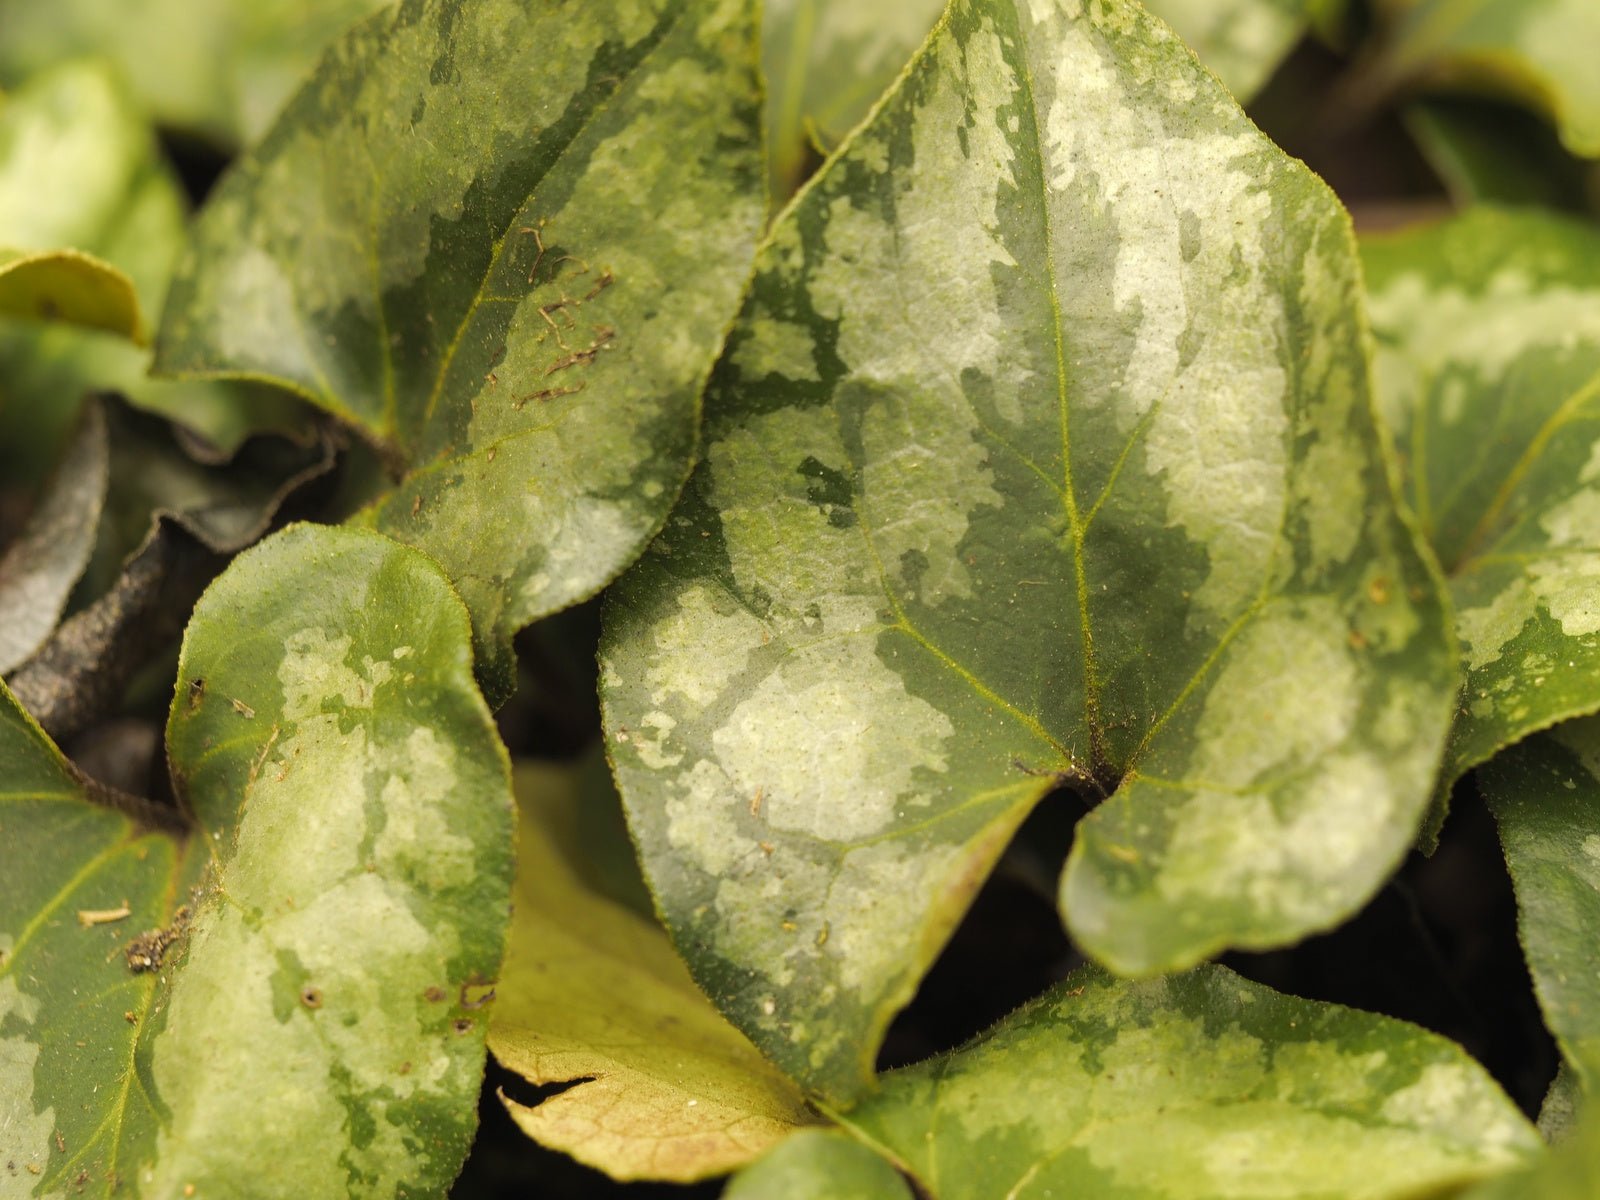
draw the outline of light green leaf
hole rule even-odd
[[[511,690],[509,635],[533,619],[591,596],[636,556],[676,499],[694,450],[700,392],[737,304],[763,212],[753,17],[750,0],[602,2],[576,9],[511,0],[430,0],[381,13],[338,43],[259,149],[245,157],[209,201],[165,312],[157,366],[175,374],[238,374],[275,379],[357,427],[386,451],[403,481],[364,513],[364,522],[428,552],[445,565],[473,612],[483,672],[498,697]]]
[[[516,786],[522,816],[512,936],[488,1044],[500,1063],[537,1084],[581,1081],[532,1107],[502,1097],[515,1120],[530,1137],[620,1179],[655,1179],[685,1182],[725,1173],[755,1158],[809,1118],[801,1094],[704,998],[652,916],[617,899],[639,887],[619,806],[599,755],[581,769],[533,764],[518,766]]]
[[[128,95],[101,64],[70,64],[41,75],[0,103],[0,245],[32,253],[0,271],[0,304],[34,304],[26,315],[11,307],[6,314],[38,316],[37,301],[47,297],[58,313],[111,334],[13,321],[0,322],[0,469],[8,478],[37,479],[64,442],[84,392],[117,389],[141,406],[179,420],[229,453],[254,431],[296,428],[303,423],[297,402],[277,389],[212,384],[179,386],[146,379],[149,353],[128,339],[143,339],[144,315],[159,311],[168,275],[185,235],[186,217],[180,187]],[[15,45],[14,28],[0,15],[4,46]],[[50,282],[51,293],[30,294]],[[70,283],[79,293],[60,291]]]
[[[884,1027],[909,997],[1018,823],[1056,785],[1116,794],[1083,823],[1063,883],[1068,926],[1090,953],[1125,973],[1178,969],[1228,946],[1278,946],[1338,921],[1363,903],[1407,849],[1425,807],[1455,685],[1453,648],[1435,584],[1394,504],[1369,405],[1354,254],[1346,216],[1323,185],[1270,144],[1173,36],[1134,5],[965,0],[874,118],[775,229],[709,399],[706,457],[666,533],[614,593],[602,655],[610,747],[653,889],[702,987],[787,1072],[836,1100],[864,1086]]]
[[[1517,896],[1520,934],[1542,1012],[1567,1061],[1581,1070],[1586,1064],[1600,1062],[1600,973],[1597,969],[1596,931],[1600,929],[1600,719],[1591,718],[1565,725],[1502,752],[1481,769],[1477,777],[1494,813]],[[1586,1078],[1586,1089],[1594,1091],[1600,1079]]]
[[[1329,7],[1323,0],[1149,0],[1145,7],[1168,23],[1191,46],[1204,64],[1213,70],[1241,103],[1247,103],[1260,89],[1306,31],[1312,9]]]
[[[9,674],[39,649],[59,621],[72,591],[91,559],[107,490],[109,450],[104,412],[99,406],[90,407],[65,455],[18,538],[0,554],[0,674]]]
[[[1595,47],[1600,44],[1600,7],[1591,0],[1380,0],[1378,8],[1388,10],[1389,23],[1371,86],[1380,88],[1400,82],[1472,86],[1490,94],[1515,96],[1548,114],[1556,123],[1566,145],[1579,155],[1600,156],[1600,72],[1595,69]]]
[[[756,1163],[737,1174],[723,1193],[724,1200],[915,1200],[907,1182],[883,1156],[847,1134],[833,1130],[802,1130],[790,1136]]]
[[[900,1164],[937,1200],[1079,1196],[1105,1200],[1196,1200],[1231,1197],[1379,1200],[1478,1179],[1532,1160],[1542,1149],[1537,1133],[1479,1065],[1451,1042],[1397,1020],[1281,995],[1212,965],[1186,975],[1142,983],[1119,982],[1086,968],[960,1051],[884,1076],[882,1091],[839,1119]]]
[[[1445,783],[1533,731],[1600,708],[1600,362],[1600,234],[1587,224],[1537,212],[1482,208],[1433,227],[1368,240],[1364,252],[1377,350],[1379,400],[1405,463],[1406,492],[1450,580],[1465,663],[1465,684],[1447,755]]]
[[[380,6],[377,0],[53,0],[0,0],[0,27],[7,31],[0,43],[0,85],[13,86],[62,59],[84,56],[108,58],[126,79],[141,108],[161,122],[230,146],[256,139],[328,41],[351,22]]]
[[[137,299],[131,281],[116,268],[88,254],[70,250],[35,252],[0,249],[0,316],[24,320],[57,321],[115,333],[139,343],[145,337]]]
[[[458,1168],[474,1129],[486,1010],[475,1005],[501,963],[512,865],[508,765],[472,676],[468,617],[439,570],[421,555],[372,534],[298,526],[241,555],[198,604],[186,637],[167,741],[182,810],[137,801],[114,812],[0,688],[0,822],[7,850],[6,885],[0,896],[0,1127],[5,1157],[27,1171],[0,1178],[0,1195],[178,1196],[249,1196],[268,1163],[273,1195],[441,1196]]]
[[[946,0],[766,0],[762,23],[762,66],[767,85],[766,108],[769,184],[772,197],[780,202],[794,192],[803,179],[808,157],[815,151],[825,153],[837,146],[896,78],[943,12]]]

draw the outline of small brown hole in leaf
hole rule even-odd
[[[301,1002],[309,1009],[319,1009],[323,1003],[323,996],[319,989],[312,986],[307,986],[301,990],[300,995]]]
[[[457,1035],[464,1035],[472,1031],[474,1024],[470,1019],[456,1019],[451,1025]]]

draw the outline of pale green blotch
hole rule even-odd
[[[1359,673],[1347,646],[1347,625],[1337,603],[1329,597],[1311,597],[1295,601],[1280,601],[1262,611],[1237,638],[1207,695],[1194,738],[1197,747],[1189,773],[1203,781],[1231,788],[1248,788],[1274,769],[1317,761],[1346,739],[1353,730],[1361,700]]]
[[[673,611],[651,625],[652,646],[643,676],[654,706],[685,705],[698,712],[717,700],[731,682],[745,669],[751,651],[762,641],[764,625],[728,595],[703,582],[696,582],[675,594]]]
[[[1272,255],[1260,232],[1274,225],[1271,194],[1255,164],[1267,168],[1257,132],[1167,131],[1146,97],[1124,90],[1098,36],[1080,24],[1063,29],[1056,69],[1059,98],[1052,104],[1045,128],[1046,171],[1055,190],[1066,193],[1083,174],[1105,212],[1115,212],[1117,245],[1111,301],[1119,314],[1137,308],[1140,320],[1119,379],[1099,398],[1091,388],[1077,402],[1092,405],[1114,395],[1118,425],[1126,434],[1148,416],[1145,469],[1164,480],[1169,522],[1207,546],[1209,574],[1193,595],[1194,619],[1231,615],[1256,592],[1276,544],[1285,488],[1288,374],[1260,327],[1283,327],[1287,317],[1271,271]],[[1208,293],[1189,296],[1189,278],[1230,280],[1230,303],[1216,306]],[[1171,192],[1208,207],[1179,213],[1165,188],[1151,189],[1150,178],[1169,179]],[[1084,92],[1102,93],[1093,119],[1084,119]],[[1197,223],[1193,236],[1184,236],[1185,217]],[[1255,314],[1248,324],[1237,320],[1241,309]],[[1192,94],[1193,80],[1180,81]]]
[[[1228,3],[1223,0],[1154,0],[1146,7],[1167,22],[1190,45],[1198,51],[1205,66],[1213,70],[1242,103],[1247,102],[1276,67],[1283,54],[1300,37],[1304,24],[1305,0],[1250,0]]]
[[[898,806],[928,803],[913,787],[919,769],[946,770],[945,743],[956,731],[946,714],[907,692],[901,678],[879,660],[872,635],[827,640],[795,649],[753,689],[712,736],[712,744],[733,788],[748,796],[763,795],[762,814],[771,827],[844,844],[870,837],[894,824]],[[770,753],[774,743],[787,748],[781,757]],[[849,779],[847,788],[833,781]]]
[[[41,1050],[38,1040],[25,1035],[0,1037],[0,1130],[4,1133],[7,1156],[15,1161],[19,1171],[27,1164],[45,1165],[52,1151],[51,1135],[55,1128],[54,1106],[35,1113],[33,1097],[35,1066]],[[20,1023],[30,1029],[38,1014],[40,1001],[23,993],[15,977],[8,974],[0,978],[0,1029]],[[0,939],[0,963],[9,962],[12,940],[9,935]]]
[[[833,469],[844,469],[849,459],[837,429],[793,408],[775,411],[730,432],[709,448],[709,502],[719,513],[729,560],[741,595],[762,593],[813,598],[811,612],[774,611],[766,616],[778,630],[787,625],[814,636],[853,633],[878,625],[883,590],[867,556],[860,528],[835,526],[809,499],[798,467],[808,456]]]
[[[1280,912],[1298,920],[1312,920],[1342,893],[1344,881],[1375,848],[1368,830],[1392,819],[1395,801],[1384,764],[1371,757],[1356,753],[1326,758],[1311,778],[1300,782],[1290,797],[1266,792],[1213,790],[1199,784],[1180,810],[1156,882],[1161,894],[1174,900],[1198,895],[1217,901],[1245,896],[1255,910]]]
[[[476,870],[476,850],[471,839],[451,831],[441,806],[458,784],[454,749],[430,728],[418,726],[407,739],[402,754],[385,754],[382,766],[394,772],[381,789],[386,822],[373,847],[378,862],[434,891],[469,884]]]
[[[1521,269],[1513,268],[1496,274],[1483,289],[1471,293],[1455,288],[1441,288],[1419,271],[1397,275],[1383,288],[1368,295],[1368,308],[1374,328],[1390,331],[1391,337],[1378,343],[1374,364],[1376,397],[1388,427],[1402,434],[1409,429],[1431,376],[1441,362],[1473,371],[1488,382],[1501,378],[1514,361],[1534,347],[1560,348],[1600,339],[1600,290],[1583,290],[1537,282]],[[1397,339],[1406,349],[1390,344]]]
[[[277,672],[283,695],[283,715],[286,720],[295,721],[321,713],[328,699],[337,699],[350,709],[370,709],[374,702],[377,688],[392,679],[394,668],[390,662],[376,662],[368,655],[364,660],[362,673],[347,665],[346,658],[353,639],[347,635],[332,638],[322,628],[309,628],[290,635],[285,641],[285,653]]]
[[[963,46],[948,38],[936,43],[912,136],[918,183],[896,196],[893,226],[879,213],[857,208],[842,194],[831,202],[825,227],[829,256],[808,275],[812,305],[822,317],[840,322],[836,352],[848,368],[851,380],[904,388],[960,428],[973,425],[961,385],[962,371],[976,368],[992,378],[1022,384],[1021,368],[1008,362],[1003,314],[992,267],[1017,267],[994,225],[965,230],[961,238],[905,234],[944,228],[954,214],[994,213],[1000,197],[1014,186],[1014,149],[997,122],[997,110],[1014,102],[1019,83],[988,18]],[[897,302],[889,306],[861,293],[860,278],[873,271],[898,282]],[[1024,417],[1014,386],[994,389],[1005,418],[1020,423]]]
[[[1384,1119],[1447,1140],[1459,1136],[1459,1129],[1468,1128],[1480,1131],[1479,1152],[1491,1160],[1512,1164],[1525,1158],[1529,1140],[1527,1127],[1505,1103],[1497,1103],[1493,1092],[1483,1087],[1481,1076],[1462,1063],[1435,1063],[1427,1065],[1414,1083],[1386,1098],[1380,1113]]]
[[[814,335],[803,325],[774,316],[758,303],[740,319],[741,336],[728,359],[745,381],[758,381],[772,376],[793,380],[821,381],[815,357],[816,347]]]

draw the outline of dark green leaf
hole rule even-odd
[[[1544,1018],[1568,1061],[1581,1070],[1586,1063],[1600,1062],[1600,972],[1597,968],[1596,936],[1600,926],[1600,719],[1592,718],[1563,726],[1499,753],[1477,775],[1494,812],[1517,896],[1520,934]],[[1600,1079],[1587,1078],[1584,1085],[1592,1093]]]
[[[38,650],[59,622],[69,596],[91,558],[107,486],[109,450],[103,409],[95,406],[89,408],[63,459],[19,537],[0,557],[0,675],[8,674]]]
[[[440,571],[423,556],[373,534],[299,526],[242,555],[199,603],[186,639],[167,740],[182,809],[134,802],[114,811],[0,688],[0,822],[6,846],[6,884],[0,895],[0,1119],[5,1155],[28,1173],[0,1176],[0,1186],[50,1194],[247,1196],[269,1171],[272,1195],[442,1196],[474,1131],[486,1012],[477,1002],[501,963],[512,863],[508,767],[471,671],[469,619]]]
[[[1146,984],[1117,982],[1092,969],[1080,972],[964,1049],[884,1077],[882,1091],[839,1119],[899,1163],[937,1200],[1088,1198],[1099,1200],[1209,1200],[1240,1197],[1381,1200],[1482,1178],[1535,1159],[1542,1147],[1535,1130],[1478,1064],[1446,1039],[1388,1018],[1280,995],[1216,966]]]
[[[1278,946],[1336,922],[1363,903],[1409,846],[1426,803],[1455,685],[1454,652],[1436,583],[1395,507],[1369,404],[1355,257],[1346,215],[1323,185],[1268,142],[1175,38],[1132,3],[962,2],[887,102],[776,228],[709,399],[706,459],[667,530],[609,608],[603,686],[613,758],[654,891],[702,987],[787,1072],[836,1099],[864,1087],[883,1028],[909,997],[1015,827],[1044,793],[1063,784],[1108,801],[1083,823],[1062,885],[1068,926],[1089,952],[1121,971],[1151,973],[1192,964],[1226,946]]]
[[[447,568],[473,613],[487,680],[500,698],[510,690],[508,635],[533,619],[591,596],[636,556],[674,502],[693,455],[700,391],[737,304],[763,211],[751,0],[606,2],[575,8],[510,0],[429,0],[379,14],[338,43],[259,148],[244,158],[207,204],[163,321],[157,366],[168,373],[273,378],[357,427],[384,448],[403,480],[358,519],[430,553]]]
[[[1535,730],[1600,708],[1600,234],[1587,224],[1540,212],[1482,208],[1433,227],[1368,240],[1363,248],[1376,338],[1379,399],[1404,461],[1407,494],[1450,579],[1466,670],[1460,707],[1447,754],[1445,782]]]

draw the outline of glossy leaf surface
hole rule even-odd
[[[674,502],[693,453],[700,391],[737,304],[763,211],[753,9],[748,0],[603,2],[576,9],[514,0],[430,0],[379,13],[336,45],[266,139],[215,192],[197,223],[196,248],[177,278],[159,341],[158,368],[181,375],[240,374],[280,381],[351,424],[381,446],[404,480],[363,514],[365,523],[425,550],[445,565],[473,613],[487,681],[501,699],[510,686],[508,635],[535,618],[590,596],[634,558]]]
[[[1578,1068],[1600,1061],[1600,973],[1596,964],[1596,931],[1600,929],[1600,719],[1590,718],[1565,725],[1500,753],[1477,776],[1494,812],[1517,896],[1520,935],[1546,1024],[1556,1037],[1566,1060]],[[1585,1080],[1591,1091],[1600,1079]]]
[[[1590,0],[1380,0],[1378,7],[1389,11],[1391,25],[1380,62],[1384,79],[1476,85],[1488,93],[1517,95],[1553,118],[1566,144],[1577,154],[1600,157],[1600,73],[1594,69],[1594,47],[1600,43],[1600,8]]]
[[[0,916],[1,1113],[5,1158],[28,1166],[4,1194],[245,1195],[270,1163],[274,1195],[441,1195],[461,1163],[474,1127],[486,1011],[473,1003],[500,966],[512,869],[507,764],[472,676],[468,617],[438,569],[418,554],[371,534],[298,526],[240,556],[197,606],[185,643],[167,742],[185,812],[138,802],[131,811],[169,827],[155,832],[105,805],[99,789],[83,783],[5,692],[0,692],[0,767],[8,784],[1,814],[9,863]]]
[[[104,415],[98,407],[90,409],[18,538],[0,554],[0,674],[9,674],[36,652],[58,623],[72,591],[90,561],[107,489],[109,451]]]
[[[956,1053],[885,1076],[882,1091],[842,1118],[848,1126],[903,1164],[930,1196],[942,1200],[1092,1196],[1100,1200],[1211,1200],[1218,1197],[1397,1199],[1487,1176],[1533,1160],[1543,1148],[1536,1132],[1482,1068],[1448,1040],[1389,1018],[1282,996],[1215,966],[1148,983],[1124,983],[1085,969]]]
[[[724,1200],[914,1200],[914,1194],[903,1176],[880,1154],[844,1132],[833,1130],[803,1130],[792,1135],[754,1164],[735,1176],[723,1193]]]
[[[578,769],[524,763],[515,779],[522,818],[512,936],[488,1044],[498,1060],[536,1085],[581,1081],[534,1106],[504,1101],[527,1135],[618,1178],[689,1181],[728,1172],[755,1158],[809,1118],[799,1091],[705,1000],[656,921],[619,899],[640,887],[620,810],[603,761]],[[634,876],[608,880],[609,864]]]
[[[653,889],[702,986],[783,1069],[834,1099],[864,1087],[882,1029],[908,998],[1019,821],[1059,783],[1116,794],[1083,823],[1062,886],[1068,926],[1088,951],[1124,972],[1154,972],[1189,965],[1228,945],[1274,946],[1335,922],[1363,903],[1409,845],[1427,797],[1454,687],[1453,649],[1434,582],[1394,506],[1369,407],[1349,226],[1329,192],[1263,138],[1175,37],[1132,5],[962,3],[887,103],[776,228],[709,398],[706,458],[664,535],[614,593],[603,654],[610,747]]]
[[[1403,458],[1407,495],[1450,580],[1465,666],[1465,682],[1447,756],[1447,781],[1535,730],[1600,708],[1600,236],[1587,224],[1538,212],[1482,208],[1434,227],[1369,240],[1363,248],[1376,338],[1378,398]]]
[[[251,141],[260,135],[326,43],[353,20],[379,7],[377,0],[60,0],[42,5],[31,0],[0,0],[0,25],[7,33],[0,45],[0,85],[15,85],[53,63],[75,57],[102,57],[112,62],[128,82],[142,109],[160,122],[228,145]]]

